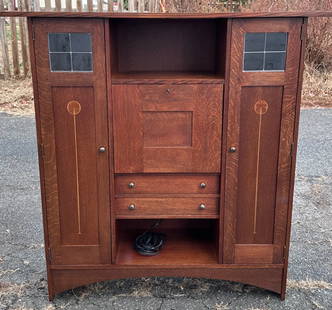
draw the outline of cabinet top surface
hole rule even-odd
[[[163,18],[167,19],[176,18],[243,18],[268,17],[332,17],[332,11],[310,11],[288,12],[246,12],[224,13],[124,13],[102,12],[33,12],[11,11],[0,11],[0,16],[35,17],[63,17],[108,18]]]

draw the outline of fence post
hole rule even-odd
[[[4,78],[6,79],[10,77],[10,72],[9,57],[8,48],[6,42],[6,36],[5,23],[5,19],[4,17],[0,17],[0,43],[2,59],[3,60]],[[4,1],[2,0],[0,0],[0,11],[4,10]]]
[[[77,9],[78,11],[82,11],[82,0],[77,0]]]
[[[72,10],[72,0],[66,0],[66,11],[67,11],[71,12]]]
[[[145,10],[145,0],[138,0],[138,12],[144,12]]]
[[[20,16],[19,20],[19,24],[21,43],[22,61],[23,69],[23,73],[24,77],[26,77],[28,73],[29,69],[28,48],[27,43],[27,34],[26,19]],[[19,10],[22,11],[24,10],[25,6],[24,4],[27,4],[27,0],[19,0]]]
[[[49,0],[45,0],[45,10],[47,11],[51,11],[51,1]],[[38,1],[40,0],[36,0]]]
[[[61,0],[55,0],[56,10],[57,11],[61,11]]]
[[[107,7],[108,11],[112,12],[113,10],[113,0],[107,0]]]
[[[87,3],[88,11],[93,11],[93,1],[91,0],[87,0]]]
[[[13,75],[17,78],[20,74],[19,62],[18,53],[17,31],[17,28],[16,17],[12,17],[11,19],[10,17],[11,40],[12,53],[13,69]],[[14,3],[15,5],[15,0],[9,0],[8,5],[9,10],[15,11]]]
[[[128,0],[128,11],[130,12],[134,12],[135,10],[135,1],[133,0]]]

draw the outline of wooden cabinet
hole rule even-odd
[[[88,13],[84,19],[34,16],[29,18],[30,39],[35,95],[49,289],[50,298],[61,291],[93,282],[127,277],[164,276],[208,277],[252,284],[285,295],[292,198],[304,43],[303,39],[306,23],[305,14],[274,18],[252,15],[167,15],[165,20],[154,14],[150,20],[141,15]],[[167,235],[167,240],[159,255],[151,257],[142,256],[135,251],[133,244],[137,235],[152,226],[157,220],[162,220],[156,230]]]

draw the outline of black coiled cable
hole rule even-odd
[[[138,236],[135,240],[134,246],[136,251],[140,254],[146,256],[153,256],[159,254],[160,251],[164,243],[165,239],[165,235],[161,233],[153,232],[151,231],[155,228],[160,225],[161,219],[154,224],[152,226],[149,230],[146,231],[142,234]]]

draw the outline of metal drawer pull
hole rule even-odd
[[[206,209],[206,205],[204,204],[200,204],[199,207],[200,210],[202,210]]]
[[[202,182],[201,184],[200,182],[200,188],[204,189],[205,187],[206,189],[206,183]]]
[[[236,152],[237,148],[236,150],[236,147],[232,146],[234,147],[230,147],[229,150],[229,152],[233,153]]]
[[[134,204],[130,204],[128,207],[129,211],[130,209],[131,211],[136,209],[136,206]]]
[[[134,182],[130,182],[128,185],[129,189],[130,187],[131,189],[135,187],[135,183]]]
[[[99,152],[101,153],[105,153],[106,151],[106,147],[102,146],[99,147]]]

